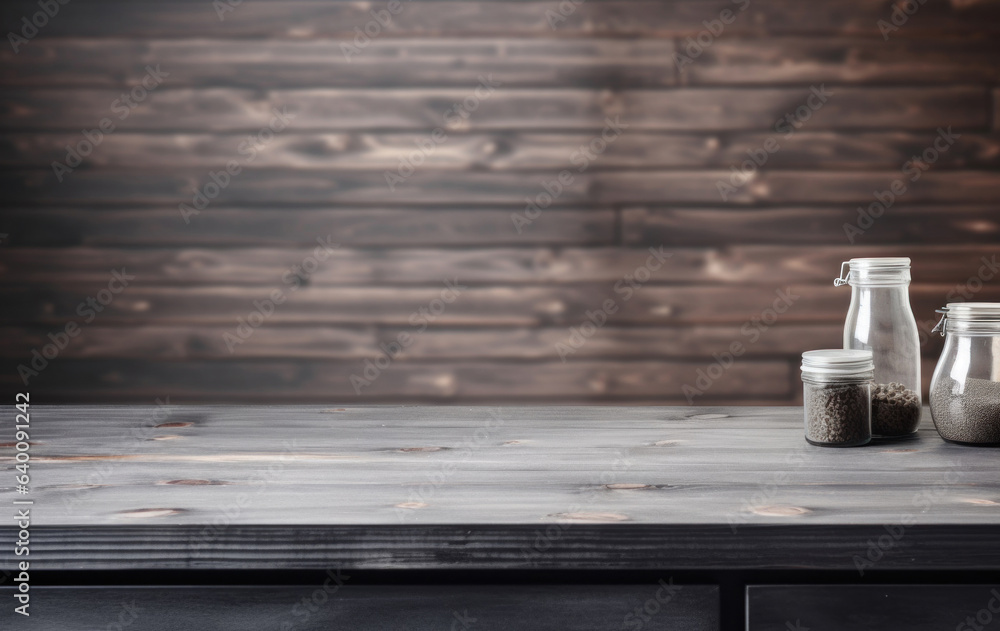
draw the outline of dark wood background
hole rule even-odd
[[[976,0],[928,1],[885,41],[876,23],[891,19],[893,4],[882,0],[755,0],[681,73],[672,58],[732,1],[585,1],[552,29],[546,18],[558,2],[404,1],[392,24],[348,63],[340,47],[388,3],[244,1],[220,20],[211,1],[71,1],[15,54],[6,42],[0,53],[0,187],[2,204],[0,348],[4,391],[30,390],[41,401],[298,401],[385,402],[685,402],[681,389],[735,341],[750,342],[740,328],[770,306],[780,288],[801,296],[696,403],[793,403],[799,400],[798,357],[803,350],[838,346],[850,291],[831,286],[842,260],[865,255],[908,255],[914,259],[913,307],[925,333],[948,294],[1000,253],[996,197],[1000,187],[1000,4]],[[607,116],[619,116],[629,129],[519,235],[510,217],[570,163],[572,152],[601,132]],[[296,117],[189,226],[177,208],[231,159],[243,160],[237,145],[267,124],[272,107],[287,107]],[[82,321],[75,308],[123,267],[137,278],[25,387],[15,370],[69,321]],[[390,192],[383,176],[489,73],[502,84],[406,181]],[[934,140],[940,126],[962,135],[854,245],[842,228]],[[169,74],[61,184],[49,166],[111,112],[111,102],[142,79],[149,63]],[[715,183],[772,136],[782,145],[746,186],[723,203]],[[620,310],[564,364],[554,346],[607,298],[617,298]],[[348,380],[400,332],[412,333],[414,343],[358,396]],[[289,299],[232,354],[222,337],[276,288]],[[281,276],[328,234],[339,246],[302,288],[292,292]],[[612,288],[661,244],[673,256],[627,303]],[[772,131],[775,121],[805,103],[811,87],[823,84],[834,96],[788,139]],[[468,287],[425,332],[416,333],[409,315],[432,302],[452,277]],[[4,34],[39,9],[35,2],[5,2],[0,9]],[[927,335],[924,370],[928,380],[941,343]],[[977,300],[1000,300],[996,281],[977,291]]]

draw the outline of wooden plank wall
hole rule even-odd
[[[1000,134],[1000,4],[987,1],[784,0],[538,1],[243,1],[71,1],[42,23],[34,37],[0,48],[0,189],[2,196],[0,351],[5,391],[30,390],[41,401],[226,401],[683,403],[702,370],[714,374],[694,403],[797,403],[799,355],[805,349],[838,346],[850,291],[831,287],[841,261],[857,255],[908,255],[914,259],[913,305],[924,332],[955,287],[968,287],[978,300],[1000,300],[995,272],[982,264],[1000,257]],[[907,187],[877,221],[850,243],[843,227],[898,178]],[[114,125],[70,172],[52,167],[103,121]],[[27,34],[22,18],[39,12],[37,2],[10,1],[1,6],[3,32]],[[402,335],[407,347],[357,391],[350,380]],[[236,327],[276,290],[284,301],[244,340]],[[553,202],[517,229],[513,218],[569,170]],[[24,387],[17,371],[51,341],[66,343]],[[747,159],[764,152],[768,159],[722,198],[718,184]],[[609,299],[615,312],[581,344],[570,335]],[[746,349],[725,371],[709,368],[736,341]],[[198,190],[216,194],[198,215],[180,211]],[[136,277],[118,294],[100,293],[120,269]],[[940,349],[940,340],[925,336],[925,381]],[[400,160],[420,161],[411,175],[389,187],[386,172],[400,174]],[[796,297],[775,322],[767,310],[786,290]],[[265,132],[278,110],[292,118],[279,132]],[[961,134],[931,153],[940,128]],[[81,331],[68,341],[59,337],[68,321]],[[333,245],[313,262],[318,237]],[[86,300],[112,298],[98,314]],[[671,255],[660,266],[649,247]],[[605,131],[609,121],[619,121],[620,135]],[[574,153],[596,141],[593,156]]]

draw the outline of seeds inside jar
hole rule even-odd
[[[919,425],[921,413],[920,396],[900,383],[891,382],[887,384],[876,384],[872,391],[872,433],[884,436],[901,436],[913,433]]]
[[[845,384],[806,388],[806,425],[807,437],[812,443],[850,445],[865,442],[869,439],[871,434],[868,422],[870,399],[868,384]]]
[[[947,376],[942,376],[935,385],[931,399],[931,407],[935,425],[943,438],[958,442],[980,444],[1000,444],[1000,383],[983,379],[968,378],[963,385]]]

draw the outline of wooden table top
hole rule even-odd
[[[922,567],[1000,568],[1000,450],[956,446],[940,440],[926,412],[917,438],[875,442],[863,448],[833,449],[810,446],[804,441],[801,408],[528,407],[409,407],[35,406],[31,408],[32,563],[39,568],[239,568],[243,567],[474,568],[660,567],[853,568],[852,556],[866,553],[869,538],[889,534],[893,542],[878,561],[881,568]],[[5,450],[0,497],[8,504],[15,499],[13,450]],[[13,566],[14,528],[4,523],[0,531],[4,567]]]

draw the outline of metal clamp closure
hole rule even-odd
[[[931,332],[940,332],[941,336],[945,336],[947,327],[947,308],[934,310],[937,313],[942,314],[940,319]]]
[[[842,264],[840,272],[840,276],[834,280],[834,286],[838,287],[843,285],[848,284],[851,276],[849,269],[845,272],[845,268],[849,268],[850,262],[842,262]]]

